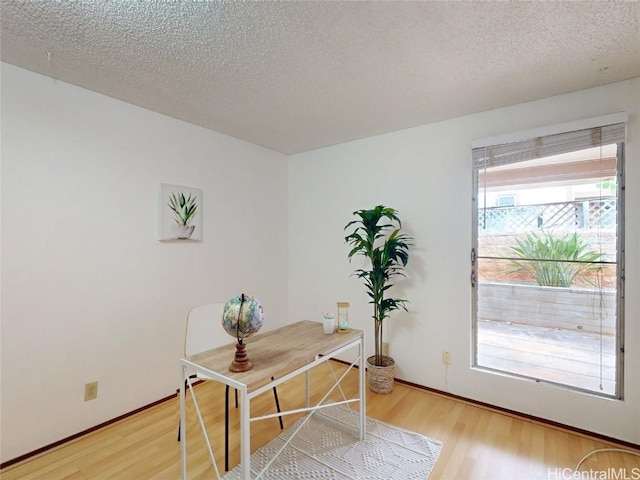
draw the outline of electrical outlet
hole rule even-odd
[[[442,351],[442,363],[445,365],[451,365],[451,353],[448,351]]]
[[[389,356],[389,343],[387,342],[382,342],[381,349],[381,351],[382,355]]]
[[[87,401],[96,399],[98,394],[98,382],[96,381],[97,382],[93,382],[85,384],[84,402],[85,401]]]

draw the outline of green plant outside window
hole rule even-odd
[[[600,262],[603,258],[602,253],[591,249],[589,243],[582,240],[576,232],[571,235],[557,236],[548,232],[543,232],[539,235],[534,232],[528,232],[524,238],[516,240],[517,246],[510,247],[515,254],[523,260],[512,260],[513,272],[525,272],[534,278],[539,286],[570,287],[577,275],[584,272],[596,270],[601,267],[596,262]]]

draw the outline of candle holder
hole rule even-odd
[[[327,313],[323,315],[323,330],[325,334],[333,334],[335,331],[335,321],[334,317],[332,313]]]

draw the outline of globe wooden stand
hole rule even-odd
[[[234,359],[228,369],[232,372],[245,372],[252,369],[254,364],[250,361],[246,352],[246,345],[242,343],[236,343],[236,350]]]

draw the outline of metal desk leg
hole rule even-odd
[[[229,440],[229,385],[226,385],[225,400],[225,471],[229,470],[228,460],[229,456],[229,446],[228,448]],[[236,407],[237,405],[237,389],[236,391]]]
[[[305,373],[305,377],[306,403],[306,408],[310,408],[310,386],[309,373],[308,369]]]
[[[250,480],[250,440],[250,405],[247,388],[244,386],[240,390],[241,398],[240,427],[240,451],[241,473],[241,478],[244,480]]]
[[[230,386],[226,384],[225,395],[225,471],[229,471],[229,392]],[[280,408],[278,396],[276,387],[273,387],[273,391],[277,410],[280,414]],[[238,390],[234,388],[235,392],[235,396],[236,408],[238,408]],[[283,429],[283,423],[282,416],[280,416],[279,419],[280,428]],[[275,378],[271,377],[272,382]]]
[[[185,388],[185,397],[186,395],[186,390],[189,384],[191,379],[195,380],[197,379],[197,375],[195,374],[191,375],[188,377],[189,378],[184,380]],[[179,425],[177,439],[178,443],[181,439],[181,432],[180,423]]]

